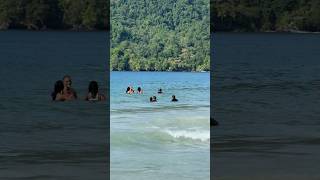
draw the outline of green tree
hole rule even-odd
[[[165,71],[169,70],[174,71],[195,71],[199,69],[198,66],[202,66],[204,62],[204,58],[209,54],[209,26],[210,22],[209,13],[209,0],[201,0],[197,1],[185,0],[154,0],[146,1],[134,0],[130,1],[120,0],[111,0],[111,13],[112,37],[111,46],[115,51],[112,50],[111,64],[117,64],[123,61],[129,63],[129,66],[122,66],[121,70],[132,70]],[[119,66],[111,66],[111,70],[119,70]],[[119,50],[122,49],[120,58],[116,58]],[[126,42],[127,45],[124,47],[122,42]]]
[[[23,2],[19,0],[0,0],[0,29],[6,29],[17,24],[21,18],[23,14]]]
[[[96,25],[98,20],[97,17],[97,13],[95,1],[89,1],[85,9],[85,10],[82,15],[82,23],[86,29],[90,29],[90,30],[95,28]]]
[[[71,29],[77,30],[82,29],[83,15],[83,14],[86,9],[85,4],[86,6],[86,2],[82,0],[81,1],[69,0],[60,0],[60,4],[62,8],[64,13],[63,16],[63,22],[67,25],[71,26],[73,28]]]
[[[25,17],[24,22],[25,26],[29,29],[33,29],[37,30],[46,27],[45,22],[45,21],[49,15],[49,10],[50,8],[48,3],[44,0],[31,0],[26,4],[25,9]]]

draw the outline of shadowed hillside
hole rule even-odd
[[[246,0],[211,0],[211,20],[212,24],[211,31],[240,31],[244,32],[267,31],[320,31],[320,0]]]
[[[0,29],[29,29],[34,30],[57,29],[88,30],[104,30],[109,28],[109,1],[103,0],[29,0],[0,0]]]

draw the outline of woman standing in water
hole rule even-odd
[[[64,101],[65,99],[64,94],[63,96],[63,91],[64,87],[63,82],[60,80],[56,81],[56,82],[54,86],[54,90],[51,95],[53,101]]]
[[[106,100],[106,97],[102,94],[99,93],[99,89],[98,84],[96,81],[91,81],[88,88],[88,93],[85,99],[88,101],[101,101]]]

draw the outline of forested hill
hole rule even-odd
[[[29,29],[36,30],[53,29],[92,30],[96,30],[98,29],[103,30],[108,29],[109,19],[109,0],[0,0],[0,29]]]
[[[111,70],[156,71],[196,71],[209,70],[210,64],[209,48],[210,44],[210,19],[209,11],[210,7],[209,0],[111,0],[111,28],[112,32],[111,51]]]
[[[320,31],[320,0],[211,0],[212,5],[211,8],[211,19],[212,25],[211,29],[214,31],[241,31],[245,32],[266,31]]]

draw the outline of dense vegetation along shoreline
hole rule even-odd
[[[291,32],[295,33],[304,32],[320,32],[320,0],[270,0],[266,1],[258,0],[211,0],[211,30],[214,31],[251,32],[264,32],[268,31],[283,32]]]
[[[104,30],[109,29],[109,1],[101,0],[83,0],[79,1],[75,0],[0,0],[0,30],[13,29],[45,30],[91,30]]]
[[[266,1],[258,0],[211,0],[211,30],[222,32],[228,31],[235,32],[294,32],[320,32],[320,0],[270,0]],[[9,29],[52,30],[102,30],[109,29],[110,0],[83,0],[79,1],[65,0],[0,0],[0,29],[4,30]],[[185,2],[194,3],[197,1],[191,0],[186,0]],[[114,2],[126,2],[122,0],[118,0]],[[161,1],[158,3],[164,3],[167,1]],[[182,9],[188,11],[191,9]],[[115,6],[110,7],[115,9]]]
[[[111,48],[111,61],[110,68],[114,71],[206,71],[210,70],[210,24],[209,10],[210,6],[209,0],[132,0],[128,1],[122,0],[111,0],[111,15],[112,35]]]

